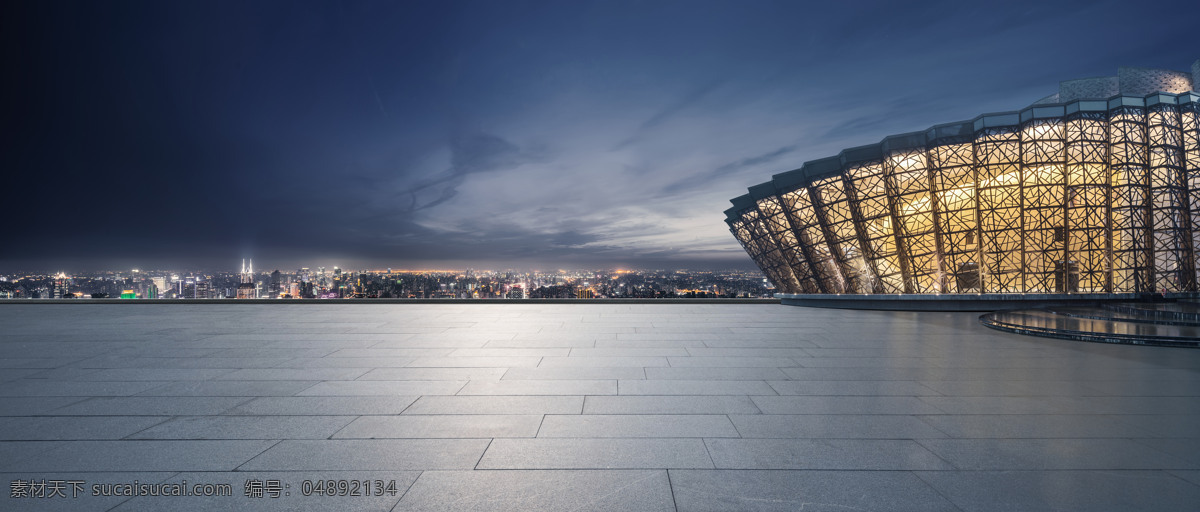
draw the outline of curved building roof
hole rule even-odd
[[[1200,64],[1198,60],[1189,72],[1140,68],[1119,68],[1117,76],[1061,81],[1058,92],[1018,111],[983,114],[971,120],[936,125],[926,130],[889,136],[878,143],[846,149],[834,156],[806,162],[798,169],[778,174],[733,200],[725,218],[734,234],[779,290],[792,293],[932,293],[963,292],[1016,293],[1060,291],[1129,292],[1196,289],[1200,240],[1200,211],[1191,213],[1189,203],[1200,209],[1200,109]],[[1076,284],[1072,275],[1080,255],[1086,258],[1083,285]],[[1100,249],[1083,236],[1111,239]],[[1106,211],[1084,213],[1083,200]],[[1004,193],[1015,207],[991,197]],[[1019,254],[1018,262],[1005,259],[1003,254]]]

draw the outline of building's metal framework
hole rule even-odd
[[[1102,293],[1198,291],[1200,242],[1200,93],[1185,92],[1039,103],[1017,112],[984,115],[968,122],[942,124],[926,131],[888,137],[878,144],[845,150],[839,156],[808,162],[801,169],[777,175],[737,199],[726,213],[731,231],[771,282],[783,293]]]

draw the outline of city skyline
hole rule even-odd
[[[253,271],[244,261],[240,270],[228,269],[212,272],[165,269],[130,269],[72,273],[67,272],[0,274],[0,299],[386,299],[585,299],[768,298],[774,289],[761,272],[732,269],[717,271],[692,270],[598,269],[515,270],[465,269],[455,270],[357,269],[324,266]]]
[[[1194,6],[1180,2],[1157,5],[1170,16],[1151,15],[1132,2],[1009,3],[991,6],[931,2],[914,5],[866,2],[829,7],[786,3],[663,2],[330,4],[317,2],[56,4],[18,3],[2,23],[13,79],[4,101],[6,204],[19,220],[8,223],[0,271],[153,267],[223,268],[242,257],[277,262],[281,269],[323,263],[354,267],[531,267],[755,268],[722,221],[726,201],[758,177],[797,169],[804,162],[885,137],[984,112],[1012,110],[1049,94],[1058,81],[1106,74],[1118,66],[1178,67],[1194,58]]]

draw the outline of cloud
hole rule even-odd
[[[761,166],[775,162],[784,156],[793,153],[802,146],[799,144],[790,144],[770,151],[718,166],[710,171],[687,177],[663,187],[658,194],[665,196],[673,196],[689,190],[705,188],[711,185],[712,181],[716,178],[748,168]]]
[[[511,169],[530,161],[537,160],[534,156],[522,151],[518,146],[496,135],[478,132],[456,134],[449,140],[450,162],[448,167],[386,196],[381,202],[388,206],[371,213],[370,218],[410,218],[413,213],[434,208],[454,198],[470,175]],[[386,181],[392,181],[392,177],[368,179],[371,187],[384,187]]]
[[[617,151],[633,144],[647,133],[658,127],[681,112],[704,99],[721,84],[722,80],[715,80],[694,89],[677,101],[668,105],[660,110],[654,115],[642,123],[631,135],[614,146],[612,150]]]

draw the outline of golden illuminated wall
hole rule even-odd
[[[1061,105],[1036,105],[1019,113],[988,115],[944,133],[938,129],[887,139],[877,147],[856,148],[858,158],[825,159],[816,169],[806,167],[754,188],[727,213],[730,229],[769,279],[784,293],[1091,293],[1197,291],[1200,270],[1200,94],[1186,93],[1078,101]]]

